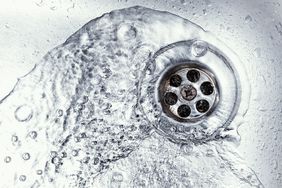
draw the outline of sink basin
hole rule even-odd
[[[11,187],[18,184],[22,187],[51,185],[59,187],[67,186],[67,181],[73,181],[72,177],[65,178],[58,177],[60,183],[52,184],[56,179],[56,165],[52,168],[52,164],[60,163],[61,159],[56,158],[56,148],[53,143],[59,143],[63,146],[73,137],[68,137],[68,133],[59,134],[55,129],[41,130],[35,123],[28,127],[28,134],[26,127],[12,122],[22,123],[31,122],[41,111],[45,112],[45,108],[36,111],[29,105],[21,104],[25,101],[29,101],[29,95],[35,94],[37,90],[29,89],[22,96],[15,85],[20,85],[18,88],[27,88],[31,85],[35,88],[42,78],[51,80],[43,91],[52,90],[52,77],[58,76],[51,74],[52,68],[44,68],[42,61],[43,55],[47,59],[56,55],[49,51],[55,47],[60,48],[59,44],[66,45],[74,41],[79,33],[74,34],[73,38],[68,37],[91,20],[113,10],[130,7],[138,5],[155,10],[166,11],[186,19],[200,26],[197,30],[215,38],[223,43],[242,62],[234,68],[245,72],[238,71],[239,83],[244,87],[236,88],[246,94],[246,82],[250,87],[250,91],[243,101],[245,110],[241,111],[240,118],[236,118],[236,133],[229,139],[216,140],[216,144],[209,139],[199,142],[189,138],[187,142],[165,133],[157,127],[142,127],[147,133],[134,133],[133,138],[142,138],[141,143],[130,142],[130,150],[123,151],[126,155],[115,160],[107,167],[97,170],[97,174],[87,174],[87,170],[81,171],[91,178],[86,181],[101,187],[119,186],[126,187],[138,181],[138,186],[148,186],[157,187],[164,184],[148,184],[150,177],[142,176],[141,180],[131,180],[127,174],[132,174],[147,170],[149,175],[153,168],[163,172],[164,177],[156,177],[156,179],[169,179],[170,173],[183,174],[187,179],[172,179],[171,181],[179,181],[181,186],[192,187],[220,187],[216,182],[224,182],[223,187],[266,187],[277,188],[282,187],[282,144],[281,114],[282,90],[281,76],[282,70],[281,62],[282,32],[282,8],[279,1],[242,1],[220,0],[190,1],[186,0],[146,1],[129,0],[105,1],[100,0],[94,1],[86,0],[79,2],[71,0],[63,2],[54,0],[50,2],[39,0],[25,2],[17,1],[2,3],[0,10],[0,75],[1,79],[0,86],[0,123],[2,150],[0,157],[6,169],[0,171],[5,180],[0,182],[1,186]],[[69,169],[75,168],[69,156],[78,156],[82,149],[82,142],[74,140],[72,151],[66,151],[65,172]],[[71,112],[58,109],[52,109],[49,116],[41,116],[47,120],[55,114],[58,118],[54,124],[64,124],[62,117]],[[62,95],[66,97],[55,102],[65,104],[73,99],[67,95],[76,90],[63,83],[64,87]],[[126,26],[120,28],[119,32],[129,31],[129,38],[120,37],[127,43],[135,38],[136,30]],[[163,157],[179,160],[172,164],[168,162],[163,169],[163,163],[153,160]],[[206,164],[207,178],[200,179],[193,172],[206,173],[198,169]],[[108,110],[116,104],[111,101],[102,105],[105,112],[111,114]],[[30,79],[39,66],[46,73],[50,70],[50,74],[39,74]],[[38,167],[46,157],[52,159],[49,165]],[[211,79],[214,72],[206,71],[210,82],[216,86],[216,80]],[[216,97],[221,100],[220,89],[212,99],[216,108]],[[72,184],[73,187],[83,187],[83,181],[74,180],[77,184]],[[220,180],[216,177],[221,173],[232,177]],[[221,171],[220,163],[225,163],[225,168],[230,165],[229,171]],[[190,165],[192,171],[187,175],[181,171]],[[157,53],[158,47],[145,46],[144,50],[156,49],[152,51]],[[180,42],[175,35],[174,39],[162,46],[166,46],[174,42]],[[140,124],[138,112],[132,123]],[[32,155],[32,151],[42,150],[37,156]],[[43,105],[36,101],[32,104],[37,107]],[[87,101],[86,97],[80,99],[82,104]],[[81,135],[80,139],[87,138],[87,131],[85,135]],[[49,98],[41,93],[39,98]],[[94,88],[88,88],[90,93],[94,92]],[[125,71],[121,66],[116,70]],[[212,114],[209,108],[204,111]],[[87,158],[81,158],[80,161],[87,161]],[[140,168],[144,162],[146,168]],[[92,81],[98,85],[100,81]],[[14,114],[10,120],[10,112]],[[128,130],[130,134],[135,128]],[[96,119],[97,124],[103,124]],[[45,176],[47,171],[53,171]],[[195,70],[204,71],[207,69],[200,69]],[[77,68],[77,75],[81,74]],[[103,72],[106,79],[107,72]],[[127,79],[130,80],[130,72]],[[124,122],[130,122],[125,118]],[[246,185],[242,183],[246,179]],[[223,78],[219,76],[218,81]],[[40,181],[44,179],[45,184]]]

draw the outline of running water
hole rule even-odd
[[[147,62],[163,47],[181,41],[195,39],[205,39],[206,33],[198,26],[182,18],[167,12],[162,12],[141,7],[134,7],[126,9],[113,11],[89,22],[73,35],[63,44],[50,51],[34,68],[30,73],[20,79],[8,96],[0,102],[0,138],[2,143],[0,156],[2,160],[1,169],[1,186],[8,187],[167,187],[263,187],[256,175],[244,162],[237,152],[235,146],[239,140],[237,133],[240,117],[235,120],[231,127],[221,132],[221,121],[213,121],[220,124],[210,124],[213,132],[219,132],[217,139],[207,139],[211,134],[200,129],[194,129],[191,133],[194,137],[189,137],[184,143],[165,134],[159,134],[153,122],[162,118],[163,114],[156,107],[156,101],[153,100],[154,91],[146,86],[152,84],[148,76],[156,74],[162,65],[153,66]],[[206,48],[194,42],[191,55],[199,57],[207,53]],[[217,118],[220,120],[231,108],[229,105]],[[233,104],[233,100],[226,100],[225,104]],[[237,116],[242,116],[244,112],[239,110]],[[205,134],[202,141],[198,135]]]

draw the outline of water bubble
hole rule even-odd
[[[25,181],[26,180],[26,176],[24,175],[20,175],[19,180],[21,181]]]
[[[200,41],[196,41],[192,44],[192,48],[191,50],[192,54],[196,57],[204,56],[207,52],[207,47],[205,43],[206,42]]]
[[[63,110],[59,109],[57,112],[59,118],[60,117],[63,115]]]
[[[13,135],[11,139],[12,142],[14,143],[18,141],[18,136],[14,135]]]
[[[16,109],[14,115],[15,113],[15,117],[18,121],[22,122],[26,122],[29,121],[32,117],[33,116],[33,112],[30,106],[26,105],[22,105],[20,106]]]
[[[273,168],[275,171],[278,167],[278,161],[277,160],[273,160],[272,163]]]
[[[67,157],[67,153],[66,152],[62,152],[60,156],[62,158],[66,158]]]
[[[176,127],[172,126],[169,128],[170,132],[174,133],[172,132],[175,132],[177,130]]]
[[[181,146],[181,150],[182,150],[184,154],[189,155],[191,155],[193,152],[193,147],[192,143],[187,143],[189,144],[184,144]]]
[[[37,132],[35,131],[31,131],[29,134],[30,138],[35,139],[37,136]]]
[[[78,150],[72,150],[72,155],[74,156],[78,156]]]
[[[245,23],[249,23],[252,22],[252,17],[249,15],[247,15],[244,20],[245,20]]]
[[[52,158],[51,162],[54,164],[59,164],[60,162],[60,158],[56,156]]]
[[[43,171],[41,170],[37,170],[36,173],[38,175],[42,175]]]
[[[91,157],[87,156],[83,158],[82,161],[83,163],[88,164],[88,163],[90,159],[90,158]]]
[[[51,157],[55,157],[59,154],[55,151],[51,151],[51,154],[50,152]]]
[[[114,172],[112,175],[112,182],[122,182],[123,180],[123,175],[122,174],[118,172]]]
[[[10,163],[11,161],[11,157],[10,156],[6,156],[4,160],[5,163]]]
[[[29,160],[30,158],[30,154],[28,153],[24,153],[22,156],[23,159],[25,160]]]

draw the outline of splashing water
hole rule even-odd
[[[232,137],[238,137],[237,133],[240,117],[236,119],[225,129],[215,120],[211,125],[213,133],[218,133],[220,139],[212,139],[208,141],[195,140],[191,137],[184,143],[174,141],[166,138],[166,134],[158,134],[152,121],[156,122],[164,115],[157,107],[153,96],[155,92],[143,86],[150,85],[146,75],[154,75],[158,69],[166,68],[162,65],[148,64],[148,60],[161,48],[175,42],[194,39],[212,40],[200,27],[184,19],[166,12],[162,12],[140,7],[134,7],[111,12],[89,22],[73,35],[63,44],[50,51],[34,68],[30,73],[20,79],[8,96],[0,102],[0,136],[2,143],[0,156],[3,160],[1,166],[1,177],[6,180],[0,185],[6,187],[148,187],[263,187],[256,175],[244,162],[236,151]],[[206,54],[209,47],[201,43],[193,43],[192,54],[198,58]],[[205,137],[209,137],[211,132],[203,133],[201,129],[193,129],[191,134],[196,135],[206,134]],[[245,110],[238,110],[237,116],[242,116]],[[233,104],[232,100],[225,100],[226,104]],[[219,120],[226,112],[217,115]],[[232,91],[238,89],[230,87]]]

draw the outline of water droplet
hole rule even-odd
[[[112,175],[112,182],[122,182],[123,180],[123,175],[122,174],[118,172],[114,172]]]
[[[244,20],[245,20],[245,23],[249,23],[252,22],[252,17],[249,15],[247,15]]]
[[[171,125],[170,130],[172,132],[174,132],[178,129],[176,127],[172,126]]]
[[[25,181],[26,180],[26,176],[25,175],[21,175],[19,178],[20,181]]]
[[[33,112],[31,108],[27,105],[22,105],[20,106],[16,109],[14,115],[15,113],[15,117],[18,121],[22,122],[26,122],[29,121],[32,117],[33,116]]]
[[[10,163],[11,161],[11,157],[10,156],[6,156],[4,160],[5,163]]]
[[[181,146],[181,150],[182,150],[184,154],[189,155],[191,155],[193,151],[193,147],[192,143],[187,143],[189,144],[184,144]]]
[[[274,171],[275,170],[278,168],[278,161],[277,160],[273,160],[272,163]]]
[[[206,42],[200,41],[196,41],[192,44],[192,48],[191,51],[193,55],[197,57],[204,56],[207,52],[207,47],[205,43]]]
[[[52,159],[52,163],[55,164],[59,164],[60,162],[60,158],[56,156],[57,157],[53,157]]]
[[[18,137],[15,135],[13,135],[11,139],[12,142],[14,143],[18,141]]]
[[[37,132],[35,131],[31,131],[29,134],[30,138],[35,139],[37,136]]]
[[[38,175],[42,175],[43,171],[41,170],[37,170],[36,173]]]
[[[30,154],[28,153],[24,153],[22,156],[23,159],[25,160],[29,160],[30,158]]]
[[[51,157],[54,157],[58,155],[59,154],[55,151],[51,151]]]
[[[72,153],[73,156],[78,156],[78,151],[77,150],[73,150]]]
[[[60,117],[63,115],[63,110],[59,109],[57,112],[59,118]]]
[[[67,157],[67,153],[66,152],[62,152],[60,156],[62,158],[66,158]]]

